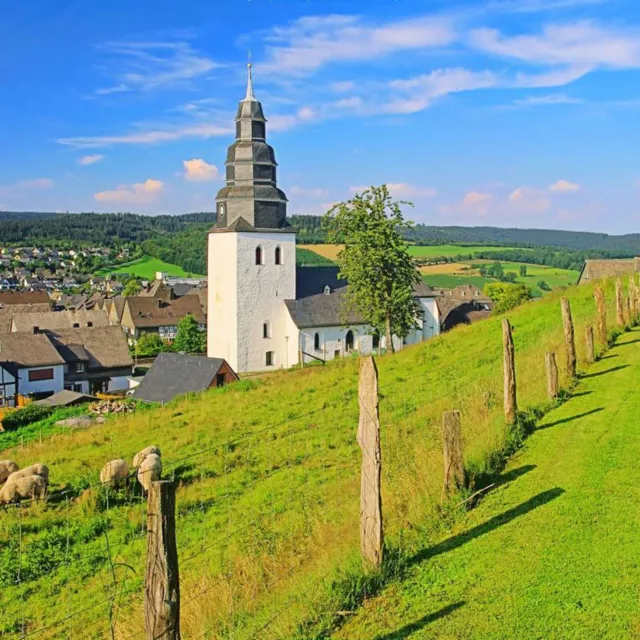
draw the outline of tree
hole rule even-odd
[[[162,340],[158,334],[149,332],[150,333],[143,333],[137,341],[135,347],[135,354],[140,357],[150,357],[157,356],[158,354],[169,350],[168,345]]]
[[[135,296],[140,292],[142,288],[140,282],[134,278],[128,280],[123,290],[123,296]]]
[[[537,286],[540,290],[545,291],[551,291],[551,287],[543,280],[541,280],[537,282]]]
[[[520,265],[519,269],[519,273],[521,277],[526,277],[527,275],[527,266],[525,265]]]
[[[191,314],[188,314],[179,322],[176,337],[173,343],[173,349],[178,352],[183,352],[192,354],[197,353],[202,353],[206,352],[206,332],[199,329],[197,322]]]
[[[358,312],[374,330],[386,335],[387,348],[394,352],[392,336],[404,337],[417,326],[418,311],[413,298],[413,286],[420,281],[420,276],[408,251],[408,245],[401,235],[402,231],[412,228],[412,223],[404,220],[400,205],[412,203],[392,200],[386,185],[372,187],[348,201],[335,205],[324,216],[324,227],[327,232],[327,241],[345,243],[338,256],[340,267],[340,277],[346,278],[349,285],[346,298],[347,306]]]
[[[532,298],[532,292],[530,288],[523,284],[513,284],[501,282],[488,283],[484,288],[484,293],[494,301],[494,310],[499,313],[507,311],[516,307]]]
[[[503,276],[503,281],[513,283],[517,280],[517,276],[516,272],[508,271]]]

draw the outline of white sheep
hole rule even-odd
[[[45,498],[47,485],[43,477],[36,475],[28,475],[30,476],[21,477],[11,482],[7,482],[0,491],[0,504],[5,504],[14,502],[18,502],[23,499],[30,499],[39,500]]]
[[[159,447],[151,445],[145,448],[136,454],[133,459],[133,468],[137,470],[140,466],[146,457],[152,454],[159,456],[161,456],[161,452]]]
[[[0,460],[0,484],[5,482],[10,475],[15,472],[18,471],[19,467],[17,463],[11,460]]]
[[[128,485],[129,467],[125,460],[121,459],[115,459],[105,464],[100,473],[100,481],[104,484],[109,484],[115,489],[117,489],[124,485]]]
[[[145,494],[148,493],[152,482],[161,479],[162,469],[162,462],[160,456],[156,454],[150,454],[143,460],[138,469],[137,473],[137,477],[144,490]]]
[[[41,476],[44,480],[47,487],[49,483],[49,469],[47,465],[40,463],[36,463],[10,474],[7,479],[7,484],[14,482],[18,479],[34,475]]]

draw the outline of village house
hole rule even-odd
[[[634,273],[640,271],[640,257],[626,259],[616,259],[604,260],[594,259],[586,260],[580,273],[578,280],[578,284],[583,284],[592,282],[609,277],[623,277]]]
[[[18,304],[4,305],[0,304],[0,333],[7,333],[11,332],[14,315],[28,313],[51,313],[49,303],[37,303],[35,304]]]
[[[460,285],[452,289],[444,289],[440,291],[436,300],[441,331],[446,332],[459,325],[467,325],[487,318],[491,314],[494,305],[493,301],[474,285]]]
[[[79,309],[74,311],[70,310],[49,312],[47,313],[22,313],[14,316],[12,322],[11,328],[12,332],[22,332],[33,333],[38,331],[62,329],[100,327],[108,326],[109,323],[107,315],[104,311]]]

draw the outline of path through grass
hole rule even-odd
[[[637,479],[637,462],[640,449],[638,376],[640,369],[640,329],[623,335],[614,348],[583,377],[573,398],[545,416],[521,453],[509,464],[497,488],[448,535],[416,553],[407,580],[390,586],[379,597],[370,600],[334,638],[390,640],[429,638],[452,639],[555,638],[639,638],[640,560],[640,485]]]

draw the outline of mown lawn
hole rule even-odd
[[[134,277],[151,280],[155,279],[155,275],[157,271],[165,272],[170,276],[183,276],[192,275],[199,278],[199,274],[188,274],[178,265],[171,264],[150,256],[145,256],[137,260],[114,268],[108,268],[102,269],[96,274],[104,276],[113,273],[117,274],[122,273],[126,273]]]
[[[371,595],[372,583],[363,581],[358,539],[359,449],[355,440],[358,421],[358,359],[346,359],[321,367],[278,373],[258,381],[246,381],[132,415],[110,418],[105,425],[61,433],[1,452],[0,457],[16,459],[21,466],[41,460],[51,466],[52,492],[69,489],[69,498],[0,512],[0,633],[12,638],[51,625],[37,637],[108,638],[110,610],[114,638],[122,640],[143,629],[144,505],[139,496],[127,497],[90,488],[106,461],[121,457],[130,460],[144,446],[155,443],[162,448],[165,477],[177,482],[177,535],[181,567],[182,629],[184,638],[323,638],[335,622],[335,612],[353,608],[363,590]],[[383,494],[387,542],[394,558],[409,558],[429,540],[440,540],[456,514],[441,518],[442,458],[439,427],[443,410],[461,410],[467,462],[474,478],[494,468],[496,451],[502,450],[510,436],[502,420],[502,354],[501,317],[496,317],[379,359],[383,466]],[[546,402],[544,351],[562,352],[562,328],[558,294],[512,311],[521,407],[543,407]],[[594,320],[594,303],[590,285],[569,289],[582,364],[584,326]],[[613,318],[613,285],[607,288],[609,312]]]
[[[640,547],[638,543],[640,490],[637,478],[637,462],[640,451],[640,396],[636,387],[640,372],[640,329],[623,335],[613,349],[582,378],[573,398],[544,417],[522,451],[511,461],[496,487],[454,530],[435,540],[429,540],[414,554],[406,580],[391,585],[379,596],[372,599],[332,637],[341,639],[386,640],[409,638],[468,639],[637,638],[640,634],[640,573]]]

